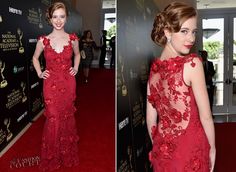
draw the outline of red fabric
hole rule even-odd
[[[69,70],[72,64],[71,58],[73,53],[72,40],[79,39],[74,35],[70,35],[70,40],[67,45],[65,45],[62,52],[58,53],[52,48],[50,44],[50,40],[45,37],[42,37],[45,48],[44,49],[44,54],[46,61],[46,68],[49,72],[49,78],[44,80],[43,90],[45,105],[45,110],[44,114],[46,117],[46,121],[44,127],[42,139],[41,155],[41,159],[40,168],[45,171],[51,171],[59,168],[62,166],[70,167],[78,164],[78,151],[77,144],[78,138],[75,121],[74,114],[76,110],[74,103],[76,96],[75,90],[76,88],[75,77],[69,74]]]
[[[194,68],[196,64],[193,60],[197,56],[193,54],[185,57],[177,57],[162,61],[158,59],[153,62],[149,79],[150,95],[148,95],[148,100],[158,112],[159,118],[159,123],[155,126],[152,127],[153,148],[149,155],[152,164],[155,172],[193,172],[191,171],[205,172],[209,172],[209,152],[210,146],[200,121],[197,107],[192,89],[190,86],[186,85],[183,79],[183,74],[184,64],[189,63]]]

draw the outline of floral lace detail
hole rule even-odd
[[[172,155],[176,148],[176,144],[175,144],[172,136],[168,134],[167,136],[166,134],[164,138],[156,138],[157,133],[157,128],[158,127],[154,126],[152,128],[152,137],[154,141],[156,144],[153,148],[153,149],[149,154],[149,159],[151,162],[158,157],[158,159],[172,159]],[[158,140],[158,142],[155,141]]]
[[[191,62],[191,66],[194,68],[195,64],[193,60],[197,55],[192,54],[186,57],[177,57],[166,60],[160,61],[162,60],[156,60],[153,64],[151,68],[150,81],[149,80],[150,86],[150,95],[148,95],[148,100],[159,113],[160,119],[160,128],[163,137],[170,134],[172,137],[176,137],[184,133],[183,127],[187,127],[181,123],[184,121],[189,121],[189,116],[190,108],[189,110],[190,98],[190,88],[185,85],[182,77],[183,73],[183,65],[188,62]],[[151,78],[157,73],[157,81]],[[180,104],[183,108],[179,109],[177,108]]]
[[[79,160],[78,155],[78,143],[79,138],[77,134],[76,124],[74,116],[76,109],[74,105],[74,101],[76,96],[75,91],[76,86],[75,77],[71,75],[69,70],[72,65],[72,61],[71,58],[73,54],[72,44],[71,41],[78,39],[76,35],[72,34],[70,36],[69,44],[64,46],[62,52],[58,53],[54,50],[52,48],[50,44],[50,40],[44,36],[39,37],[39,39],[43,39],[44,49],[44,54],[46,62],[46,68],[50,74],[49,78],[44,80],[43,86],[43,90],[45,105],[45,109],[44,116],[46,116],[46,122],[44,128],[42,140],[41,156],[40,169],[44,171],[52,171],[61,167],[62,166],[70,167],[71,166],[78,165]]]
[[[79,39],[75,33],[73,33],[69,35],[70,39],[70,40],[75,41],[75,40],[79,40]]]
[[[203,151],[205,151],[200,148],[196,148],[192,153],[192,157],[191,158],[186,164],[184,170],[184,172],[195,172],[204,171],[205,168],[205,171],[210,171],[209,161],[204,162],[202,161]]]
[[[73,34],[69,34],[69,40],[67,45],[64,45],[63,50],[64,51],[70,52],[72,48],[72,43],[71,41],[79,40],[79,39],[75,33],[71,33]],[[40,40],[42,39],[43,41],[43,45],[47,48],[45,49],[49,49],[49,52],[51,49],[51,51],[56,53],[59,54],[63,53],[64,52],[57,53],[52,47],[50,43],[50,39],[48,38],[44,35],[41,36],[37,39]]]
[[[174,138],[184,134],[189,122],[190,104],[190,90],[191,88],[185,85],[183,79],[183,67],[185,63],[189,62],[193,68],[196,64],[192,60],[197,56],[192,54],[186,57],[177,57],[162,61],[158,59],[152,64],[149,82],[150,88],[150,95],[148,95],[148,100],[158,112],[159,118],[159,122],[158,126],[152,129],[153,135],[153,140],[158,130],[160,134],[162,141],[158,141],[158,146],[156,146],[156,151],[154,148],[152,151],[152,157],[156,157],[159,153],[165,158],[170,158],[171,160],[171,155],[174,151],[176,146],[174,140]]]

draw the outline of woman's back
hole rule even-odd
[[[149,154],[155,171],[190,171],[195,169],[197,171],[209,171],[209,157],[207,149],[209,150],[209,145],[200,121],[197,107],[191,86],[188,86],[185,82],[183,77],[184,67],[185,63],[190,63],[193,68],[194,66],[193,60],[196,56],[194,55],[190,55],[185,57],[176,57],[161,61],[160,59],[155,60],[152,66],[149,81],[150,91],[150,95],[148,96],[148,100],[158,112],[159,120],[158,125],[152,128],[153,148],[152,152]]]

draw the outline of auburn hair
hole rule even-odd
[[[54,11],[61,8],[65,10],[66,16],[68,16],[68,10],[66,6],[63,2],[55,2],[49,6],[46,12],[46,19],[49,24],[51,24],[51,23],[50,19],[52,18]]]
[[[169,30],[171,32],[179,32],[183,23],[190,18],[197,16],[197,12],[195,8],[188,5],[184,3],[180,2],[172,2],[161,12],[157,14],[154,20],[153,27],[151,34],[151,37],[153,41],[157,44],[161,46],[163,46],[167,43],[167,39],[164,32],[165,29]]]

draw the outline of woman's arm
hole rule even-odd
[[[198,108],[201,122],[207,137],[209,143],[211,147],[210,150],[210,154],[211,170],[213,170],[215,162],[215,157],[216,153],[215,146],[215,136],[214,123],[212,117],[212,113],[210,109],[209,100],[207,91],[206,86],[204,72],[202,63],[199,58],[194,58],[193,63],[194,61],[195,65],[193,68],[190,64],[187,64],[186,70],[184,71],[184,75],[186,78],[186,83],[191,85],[192,87],[195,98]]]
[[[74,58],[74,66],[71,68],[70,73],[71,75],[75,75],[77,74],[80,62],[80,56],[79,47],[79,43],[77,39],[75,40],[74,40],[73,44]]]
[[[47,70],[46,70],[43,72],[42,72],[39,60],[39,58],[43,50],[43,46],[42,39],[39,39],[36,45],[35,51],[34,54],[32,58],[33,65],[36,71],[39,78],[47,79],[45,78],[49,77],[49,74]]]
[[[152,127],[157,125],[157,112],[156,110],[148,100],[147,98],[146,102],[147,100],[146,109],[146,119],[148,132],[152,142],[153,142],[152,133]],[[150,93],[149,82],[147,85],[147,96],[151,94]]]

